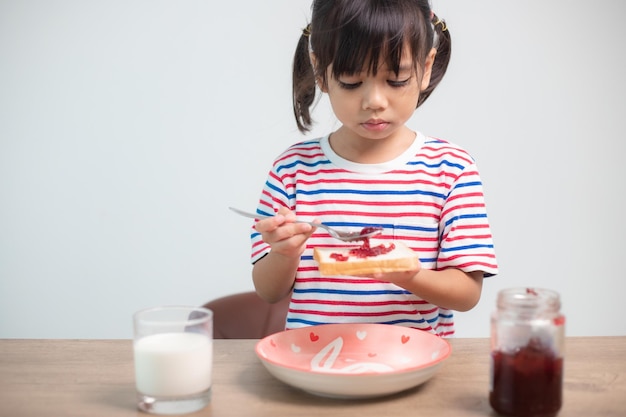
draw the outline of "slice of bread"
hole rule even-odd
[[[371,239],[370,244],[370,248],[375,248],[381,244],[388,249],[392,243],[395,247],[389,252],[373,256],[361,257],[350,255],[350,251],[360,247],[320,248],[314,248],[314,258],[318,264],[321,275],[325,276],[336,275],[365,275],[400,271],[419,270],[420,264],[418,254],[403,243],[395,241],[388,241]],[[337,257],[346,260],[338,260]]]

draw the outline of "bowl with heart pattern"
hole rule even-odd
[[[262,363],[273,376],[287,384],[316,395],[340,398],[362,398],[382,396],[404,391],[422,384],[433,377],[451,353],[451,346],[446,340],[438,336],[421,330],[396,325],[347,323],[343,324],[327,324],[283,331],[263,338],[256,344],[255,351]]]

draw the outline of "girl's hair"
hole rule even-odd
[[[417,75],[423,68],[428,54],[433,47],[437,49],[429,86],[421,92],[416,108],[425,101],[441,80],[446,71],[450,59],[451,39],[446,26],[431,10],[429,0],[313,0],[311,22],[303,32],[298,43],[293,63],[293,110],[299,130],[305,132],[311,128],[312,122],[310,111],[316,96],[316,77],[327,86],[327,69],[332,63],[332,76],[336,78],[343,74],[352,74],[364,71],[376,75],[382,57],[390,68],[398,74],[404,46],[409,46]],[[310,56],[311,51],[315,57],[315,69],[312,64]]]

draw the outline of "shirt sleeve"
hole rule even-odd
[[[498,269],[492,235],[487,214],[482,182],[476,164],[469,164],[456,179],[443,207],[441,220],[442,230],[440,248],[437,263],[437,269],[457,268],[466,272],[483,271],[485,277],[497,275]]]

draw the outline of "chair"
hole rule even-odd
[[[285,329],[285,322],[290,299],[289,295],[275,304],[270,304],[258,296],[256,292],[250,291],[224,296],[208,302],[202,306],[213,311],[213,335],[215,339],[259,339]]]

